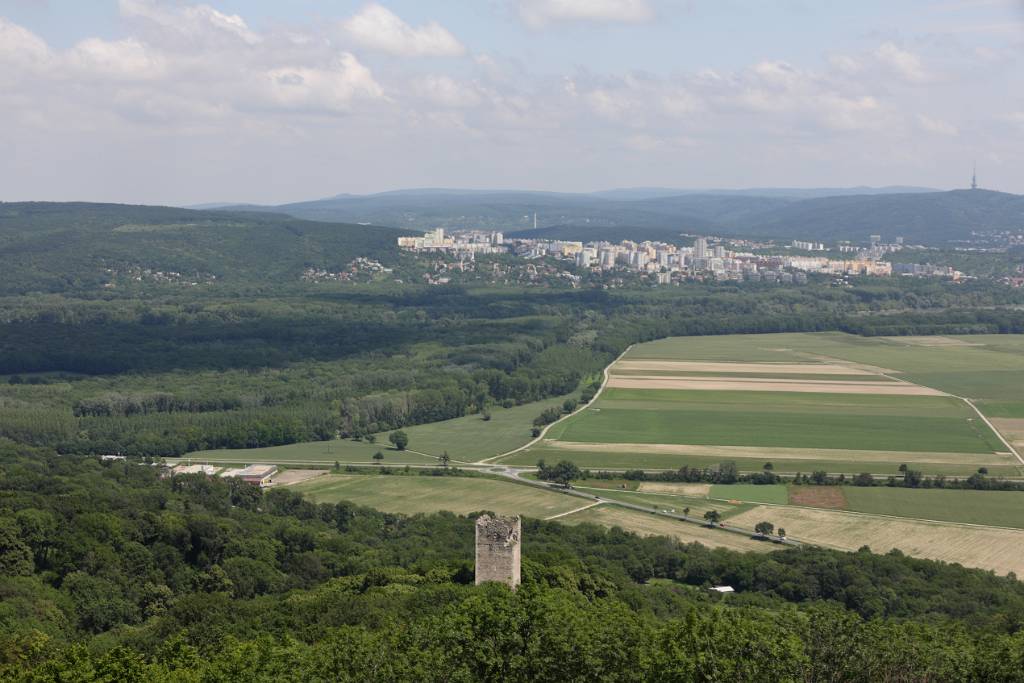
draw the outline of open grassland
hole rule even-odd
[[[854,511],[897,516],[984,525],[1010,527],[1024,529],[1024,492],[1006,491],[985,491],[938,489],[913,489],[878,487],[852,487],[842,487],[847,503],[847,509]],[[1024,555],[1024,547],[1019,547],[1012,551]]]
[[[559,518],[560,522],[568,524],[592,523],[608,527],[618,527],[645,536],[661,535],[671,537],[685,543],[696,542],[711,547],[719,547],[742,551],[767,551],[778,549],[777,545],[747,538],[742,535],[718,529],[711,529],[698,525],[608,505],[601,505]]]
[[[485,421],[479,414],[466,416],[440,422],[407,427],[403,429],[410,437],[409,448],[439,457],[445,450],[453,459],[469,462],[488,458],[514,449],[527,443],[533,438],[531,434],[532,420],[548,407],[560,407],[567,398],[579,396],[573,394],[508,408],[494,407],[490,409],[491,419]],[[380,434],[377,439],[386,441],[387,434]]]
[[[706,468],[715,467],[724,461],[734,461],[741,472],[759,472],[767,461],[772,462],[776,472],[807,473],[818,470],[836,474],[854,475],[863,472],[881,475],[899,475],[898,466],[903,462],[924,473],[966,477],[976,472],[979,466],[985,465],[992,476],[1018,476],[1019,470],[1009,456],[992,454],[966,454],[920,453],[873,451],[849,451],[751,448],[645,444],[583,444],[543,441],[536,446],[499,460],[502,465],[533,466],[540,458],[550,463],[568,459],[583,468],[621,470],[629,469],[674,470],[684,466]]]
[[[730,519],[730,525],[752,528],[759,521],[769,521],[777,527],[785,528],[789,537],[813,544],[853,551],[866,545],[879,554],[895,548],[911,556],[957,563],[967,566],[993,570],[1000,574],[1024,572],[1024,553],[1019,551],[1024,545],[1024,531],[894,518],[851,512],[779,506],[759,506]]]
[[[402,428],[409,437],[408,450],[401,452],[390,448],[386,433],[376,434],[376,445],[364,441],[342,440],[299,443],[267,448],[199,451],[187,454],[193,461],[217,463],[240,463],[263,462],[278,464],[313,464],[330,466],[336,461],[343,463],[374,463],[373,455],[380,450],[385,457],[382,464],[438,464],[436,457],[447,451],[450,457],[459,461],[474,461],[512,450],[531,441],[532,420],[546,408],[561,405],[569,395],[509,408],[495,407],[491,409],[491,420],[485,420],[479,415],[471,415],[445,421]]]
[[[303,492],[313,501],[332,503],[344,500],[388,512],[410,514],[449,511],[458,514],[487,510],[500,514],[520,514],[531,517],[544,518],[574,510],[587,504],[586,500],[521,484],[482,478],[367,475],[328,475],[306,483],[294,485],[295,490]]]

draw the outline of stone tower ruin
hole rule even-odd
[[[508,517],[493,517],[485,514],[476,519],[475,534],[476,560],[475,571],[475,584],[493,581],[504,583],[514,589],[520,584],[521,547],[521,520],[520,516]]]

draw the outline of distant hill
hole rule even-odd
[[[0,294],[98,288],[110,279],[108,268],[124,273],[134,268],[179,272],[186,278],[199,273],[226,282],[270,282],[295,281],[306,267],[340,269],[358,255],[391,260],[397,255],[396,237],[410,233],[394,229],[307,221],[279,214],[192,210],[167,207],[80,203],[32,203],[0,203]]]
[[[1020,229],[1023,224],[1021,196],[980,190],[941,192],[912,187],[800,189],[771,188],[701,192],[655,188],[622,189],[590,194],[575,194],[520,191],[471,191],[440,189],[403,190],[372,195],[340,195],[332,198],[270,207],[232,206],[231,211],[283,213],[307,220],[392,226],[421,231],[437,228],[499,230],[516,237],[545,236],[576,240],[666,239],[687,233],[865,242],[868,235],[904,236],[907,240],[936,246],[969,238],[971,231]],[[533,232],[535,213],[538,227],[547,232]]]
[[[833,196],[910,193],[937,192],[937,189],[912,186],[889,186],[877,187],[860,186],[849,188],[757,188],[735,189],[704,189],[640,188],[620,188],[595,192],[591,195],[614,200],[635,200],[684,195],[710,195],[768,197],[796,199],[803,199]]]
[[[869,234],[880,234],[885,238],[903,236],[908,242],[937,245],[968,238],[972,231],[1007,230],[1024,230],[1024,196],[981,190],[957,190],[948,192],[838,197],[805,200],[771,209],[745,224],[735,223],[731,226],[734,234],[779,237],[803,236],[818,240],[854,240],[863,242]]]

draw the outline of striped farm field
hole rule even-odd
[[[939,522],[922,521],[843,511],[780,506],[758,506],[730,519],[730,525],[752,529],[758,522],[767,521],[785,529],[789,537],[805,542],[850,551],[866,546],[876,553],[885,553],[894,548],[916,557],[959,563],[965,566],[992,570],[999,574],[1024,573],[1024,553],[1019,551],[1024,545],[1024,530],[998,528]]]
[[[675,469],[682,466],[711,467],[724,460],[734,460],[741,471],[756,471],[769,460],[780,473],[810,472],[894,474],[901,463],[926,473],[965,477],[984,467],[994,476],[1021,476],[1024,466],[958,391],[970,384],[969,396],[982,409],[1000,413],[1000,417],[1017,417],[1016,403],[1007,399],[1013,393],[1022,405],[1024,380],[1024,344],[1019,336],[968,338],[865,338],[835,333],[813,334],[736,335],[665,339],[634,346],[609,369],[609,380],[601,396],[583,411],[552,426],[537,445],[501,460],[506,464],[533,464],[539,459],[570,459],[582,467],[618,469]]]

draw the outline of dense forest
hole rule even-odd
[[[193,450],[266,446],[362,435],[461,416],[495,404],[512,405],[571,392],[632,343],[675,335],[839,330],[870,335],[1024,331],[1024,311],[1014,308],[1024,293],[988,285],[955,286],[897,280],[842,290],[828,287],[784,288],[697,284],[673,290],[552,290],[408,288],[400,292],[379,291],[372,286],[321,288],[240,296],[226,293],[205,296],[158,291],[135,297],[28,295],[0,301],[0,436],[66,453],[120,453],[143,456],[176,455]]]
[[[525,519],[523,584],[515,594],[501,585],[473,586],[473,516],[386,514],[342,503],[317,505],[286,489],[269,490],[195,475],[163,480],[150,465],[67,456],[3,442],[0,446],[0,679],[15,681],[215,681],[219,680],[506,681],[792,681],[1024,680],[1024,584],[1011,577],[902,556],[795,548],[764,554],[742,554],[586,525],[575,527]],[[722,599],[704,589],[724,582],[738,591]]]
[[[843,315],[842,311],[878,304],[903,307],[917,294],[892,291],[872,302],[870,292],[788,292],[742,293],[710,288],[691,296],[638,298],[594,292],[526,296],[516,293],[483,294],[453,291],[420,297],[349,295],[251,302],[165,303],[59,301],[28,305],[0,326],[0,373],[7,374],[7,386],[0,386],[1,435],[67,452],[122,452],[141,455],[167,455],[205,448],[259,446],[368,433],[459,416],[491,402],[520,403],[569,392],[585,377],[597,371],[630,343],[676,334],[843,329],[872,334],[1024,330],[1024,314],[1004,311],[928,311],[897,316]]]

